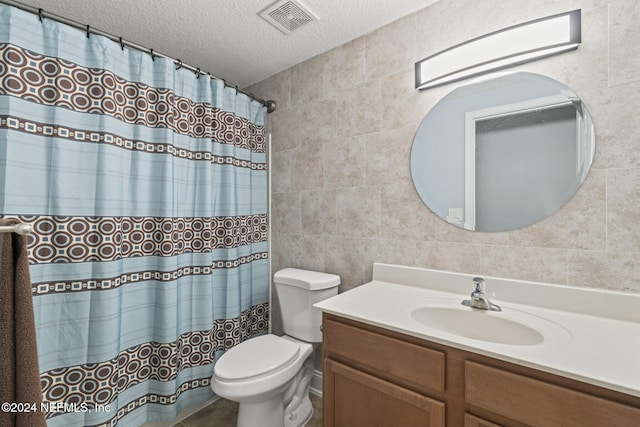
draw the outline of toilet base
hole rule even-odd
[[[237,427],[276,426],[282,426],[284,413],[283,403],[280,396],[276,396],[279,398],[269,400],[269,401],[257,403],[241,402],[239,406],[237,423]]]
[[[237,427],[254,427],[258,426],[269,427],[302,427],[310,420],[313,415],[313,407],[308,394],[302,401],[293,414],[289,414],[288,417],[284,415],[284,409],[282,399],[273,399],[266,402],[255,403],[243,402],[239,405],[237,423]]]
[[[285,416],[284,421],[284,427],[302,427],[310,420],[313,415],[313,409],[311,401],[308,395],[307,395],[296,409],[296,411],[288,416],[289,417]]]
[[[296,375],[290,387],[284,395],[284,427],[301,427],[313,416],[313,409],[309,394],[310,385],[313,374],[314,358],[314,353],[312,353],[305,361],[299,372]]]

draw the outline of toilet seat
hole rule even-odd
[[[271,374],[287,367],[297,359],[300,352],[300,346],[293,342],[272,334],[267,334],[247,340],[232,348],[219,359],[214,368],[214,374],[217,378],[227,381],[239,381]]]

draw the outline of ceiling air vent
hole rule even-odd
[[[318,19],[319,18],[297,0],[279,0],[269,6],[260,12],[259,15],[268,22],[287,35]]]

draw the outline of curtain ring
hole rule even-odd
[[[120,45],[122,50],[124,51],[125,47],[125,45],[121,36],[119,38]]]
[[[86,27],[86,37],[89,38],[90,38],[90,25],[87,24]]]
[[[196,78],[199,78],[200,76],[200,68],[197,68],[196,73],[195,71],[196,75]]]
[[[182,68],[182,61],[179,59],[177,59],[177,63],[176,70],[180,70],[178,69]]]
[[[150,54],[153,62],[154,61],[155,61],[156,56],[155,55],[153,49],[150,49]]]
[[[43,10],[44,9],[40,8],[38,10],[38,17],[40,22],[42,23],[44,19]]]

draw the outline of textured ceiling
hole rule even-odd
[[[275,0],[18,0],[23,3],[80,22],[175,58],[222,78],[242,88],[367,33],[399,18],[423,8],[438,0],[300,0],[321,19],[305,26],[290,35],[285,35],[259,17],[258,13]]]

